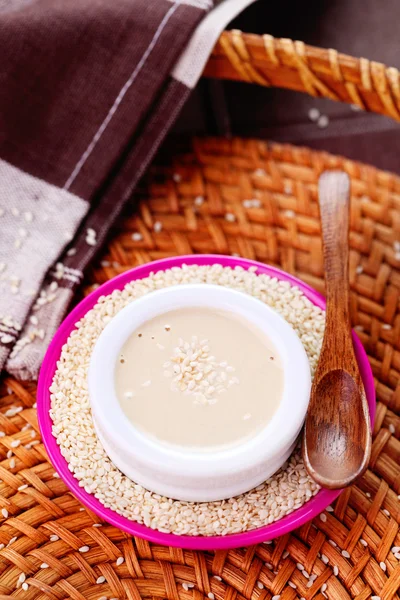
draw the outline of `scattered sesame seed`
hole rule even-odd
[[[194,204],[197,206],[201,206],[204,202],[204,197],[202,196],[197,196],[194,200]]]
[[[329,124],[329,117],[326,115],[322,115],[318,118],[317,122],[317,126],[320,128],[327,128]]]
[[[107,579],[103,576],[99,576],[96,581],[96,584],[101,584],[105,582],[106,580]]]
[[[139,232],[134,232],[131,237],[133,241],[137,242],[142,240],[143,238],[142,234]]]
[[[272,600],[280,600],[281,596],[280,594],[276,594],[278,595],[274,595],[272,598]]]
[[[51,542],[54,542],[59,540],[60,539],[58,535],[54,534],[50,535],[50,538],[49,538]]]
[[[288,585],[294,589],[297,589],[297,585],[292,582],[293,581],[288,581]]]
[[[387,570],[387,566],[386,566],[385,562],[381,561],[379,564],[380,568],[385,572]]]
[[[298,570],[302,571],[304,570],[304,566],[300,563],[297,563],[296,566]]]
[[[261,581],[257,581],[257,587],[260,589],[264,589],[264,585]]]
[[[208,593],[208,598],[211,600],[215,600],[215,595],[211,592]]]
[[[356,273],[359,274],[363,273],[363,267],[362,265],[358,265],[356,268]]]
[[[14,469],[16,465],[16,462],[14,458],[11,458],[9,464],[10,469]]]
[[[323,513],[322,512],[319,516],[319,517],[322,522],[326,522],[327,520],[327,516]]]
[[[29,319],[30,323],[34,325],[38,325],[39,321],[37,317],[35,315],[31,315]]]
[[[399,551],[400,553],[400,546],[394,546],[391,548],[391,552],[394,554],[398,553]]]
[[[286,550],[285,550],[282,556],[283,559],[285,559],[289,556],[289,552]]]
[[[339,574],[339,568],[335,565],[333,568],[333,574],[337,577]]]
[[[28,488],[28,484],[24,484],[18,487],[18,491],[22,491]]]
[[[371,600],[381,600],[381,597],[377,595],[372,595],[371,598]]]
[[[66,253],[67,256],[73,256],[77,253],[77,249],[73,247],[69,249]]]
[[[87,545],[83,546],[79,548],[79,552],[84,553],[88,552],[90,550],[89,546],[85,546]]]
[[[391,422],[388,427],[389,431],[393,434],[395,434],[396,431],[395,427]]]
[[[365,539],[360,538],[360,540],[359,540],[361,544],[365,547],[369,546],[368,545],[368,544]]]
[[[228,222],[235,222],[236,220],[236,216],[232,213],[226,213],[225,216],[225,220]]]
[[[323,563],[324,561],[324,564],[328,564],[329,563],[329,559],[328,558],[325,554],[321,554],[321,559]]]
[[[342,556],[348,559],[350,558],[350,555],[348,551],[344,550],[343,549],[341,553],[342,555]]]
[[[371,498],[371,493],[367,492],[366,491],[366,495],[365,493],[366,497]]]
[[[189,591],[189,587],[187,583],[185,581],[184,583],[183,581],[182,586],[185,591]]]
[[[124,563],[124,559],[125,561],[124,557],[120,556],[120,558],[119,556],[116,562],[116,565],[119,566]]]
[[[9,513],[8,513],[7,509],[3,508],[2,508],[1,512],[3,517],[6,518],[8,518]]]
[[[182,180],[182,176],[178,173],[174,173],[173,176],[173,180],[176,182],[180,182]]]
[[[385,515],[389,517],[391,516],[390,513],[387,509],[383,509],[383,511],[382,511]]]
[[[392,328],[393,327],[389,324],[385,323],[386,324],[382,324],[382,329],[387,330],[391,330]]]
[[[29,589],[29,585],[25,582],[21,584],[23,585],[21,586],[24,591],[27,591]]]
[[[288,218],[294,218],[296,216],[294,211],[292,210],[285,210],[283,214]]]
[[[162,223],[160,221],[156,221],[153,226],[153,229],[155,233],[160,233],[163,227]]]
[[[21,441],[17,439],[15,440],[13,440],[10,445],[13,448],[17,448],[21,443]]]
[[[332,506],[330,505],[328,505],[325,510],[328,512],[334,512],[334,510]]]
[[[22,572],[19,576],[18,581],[19,584],[21,584],[25,581],[26,577],[26,574]]]
[[[321,592],[325,592],[327,588],[327,584],[325,582],[321,587]]]
[[[308,117],[311,121],[315,121],[314,122],[318,120],[320,116],[320,111],[316,108],[310,108],[308,112]]]
[[[45,569],[49,568],[49,565],[47,563],[43,562],[40,566],[41,569]]]

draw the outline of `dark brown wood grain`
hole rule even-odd
[[[306,468],[312,477],[323,487],[336,489],[348,486],[366,470],[371,451],[371,437],[369,413],[365,393],[352,343],[349,309],[348,246],[350,195],[350,187],[348,175],[339,171],[327,171],[319,178],[319,202],[322,231],[327,303],[325,333],[321,353],[312,388],[311,397],[304,430],[303,454]]]

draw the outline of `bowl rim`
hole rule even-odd
[[[111,293],[116,289],[123,289],[125,285],[131,281],[145,278],[152,273],[186,265],[209,265],[218,264],[224,267],[240,267],[247,270],[251,267],[257,267],[257,272],[285,281],[299,288],[313,304],[325,310],[326,304],[324,297],[310,286],[291,275],[275,267],[248,259],[222,255],[205,254],[201,255],[186,255],[162,259],[135,267],[106,282],[93,291],[72,310],[59,327],[52,340],[43,361],[39,377],[37,393],[37,406],[38,420],[43,442],[49,457],[58,474],[73,494],[88,508],[108,523],[132,535],[157,544],[194,550],[219,550],[247,546],[271,540],[287,533],[307,522],[319,514],[340,495],[341,490],[334,490],[321,489],[318,494],[297,510],[276,522],[250,531],[222,536],[191,536],[160,532],[132,521],[103,506],[100,501],[80,487],[78,481],[69,470],[68,466],[52,433],[52,421],[50,417],[50,387],[62,347],[79,320],[94,306],[100,297]],[[371,426],[374,422],[376,407],[374,381],[372,371],[365,351],[358,337],[353,330],[353,342],[369,406]]]
[[[253,296],[233,288],[207,283],[184,283],[155,290],[131,302],[117,313],[105,327],[96,342],[91,356],[88,375],[89,397],[95,424],[103,434],[103,445],[109,442],[114,450],[115,463],[121,455],[121,464],[128,457],[134,462],[139,455],[142,468],[147,469],[146,478],[152,480],[151,470],[174,476],[191,478],[194,470],[201,477],[225,477],[236,473],[239,464],[245,470],[254,468],[259,465],[278,461],[294,443],[304,422],[309,401],[311,378],[309,363],[304,347],[295,330],[276,310]],[[115,366],[123,345],[130,335],[148,319],[182,306],[209,306],[239,315],[246,321],[266,333],[282,361],[284,384],[282,399],[270,420],[262,430],[246,441],[227,448],[215,448],[211,453],[189,448],[179,448],[160,443],[136,428],[123,412],[115,390]]]

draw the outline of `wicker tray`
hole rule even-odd
[[[35,383],[21,384],[6,376],[0,383],[0,429],[8,434],[0,439],[0,545],[0,598],[97,600],[101,598],[129,599],[209,600],[269,600],[276,594],[283,600],[322,598],[366,600],[375,595],[384,600],[399,599],[400,563],[390,549],[400,545],[400,378],[400,253],[400,178],[348,160],[304,149],[250,140],[193,140],[190,150],[152,168],[145,183],[139,210],[125,214],[102,256],[87,275],[85,291],[132,266],[166,256],[196,252],[232,253],[278,265],[323,292],[323,272],[316,199],[317,177],[326,168],[343,168],[352,178],[351,250],[350,265],[352,318],[369,356],[376,380],[378,402],[371,462],[366,475],[352,488],[342,494],[324,522],[319,518],[273,543],[245,549],[205,553],[156,546],[129,536],[107,524],[97,528],[98,518],[72,497],[49,463],[39,437],[31,438],[30,424],[36,432]],[[299,43],[231,32],[223,35],[206,70],[208,74],[283,86],[336,97],[399,118],[399,73],[382,66],[307,47]],[[245,199],[260,199],[260,207],[242,206]],[[307,574],[318,576],[312,585],[296,565],[302,565]],[[28,590],[16,587],[22,573]],[[142,240],[132,240],[132,232],[141,232]],[[17,448],[10,446],[16,438],[22,442]],[[10,407],[21,407],[21,412],[9,411]],[[77,550],[88,545],[86,554]]]

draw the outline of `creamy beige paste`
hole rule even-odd
[[[283,391],[283,373],[280,359],[271,341],[248,322],[232,313],[203,308],[188,308],[168,312],[146,322],[128,338],[121,351],[115,374],[115,383],[117,396],[123,411],[134,426],[161,441],[182,447],[210,450],[239,443],[259,432],[269,421],[278,407]]]

